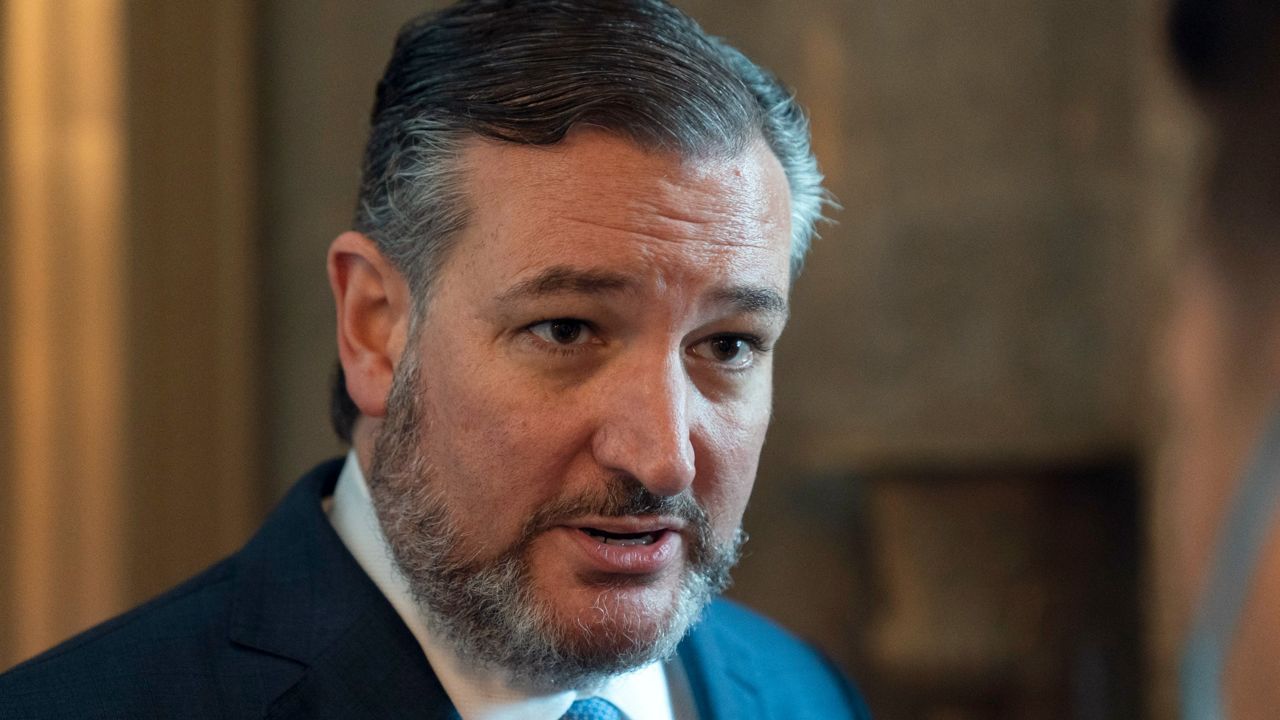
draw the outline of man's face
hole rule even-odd
[[[771,349],[784,327],[790,279],[789,197],[783,169],[761,141],[734,159],[687,160],[642,150],[625,140],[586,130],[546,148],[476,141],[464,156],[472,216],[434,281],[429,303],[402,358],[370,474],[370,488],[392,550],[431,621],[472,659],[504,667],[532,685],[578,684],[668,654],[706,602],[726,582],[771,411]]]

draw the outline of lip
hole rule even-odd
[[[614,518],[584,519],[559,528],[571,541],[592,571],[608,574],[629,575],[645,575],[658,573],[678,562],[683,548],[682,523],[649,517],[622,517]],[[624,546],[607,544],[586,533],[584,529],[588,527],[613,533],[632,533],[655,532],[658,536],[652,544]]]

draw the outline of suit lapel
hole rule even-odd
[[[358,620],[329,650],[317,658],[301,679],[272,705],[267,717],[273,720],[311,719],[320,720],[341,720],[357,718],[444,720],[456,717],[451,703],[411,634],[401,626],[398,617],[386,618],[376,609]]]
[[[677,651],[688,679],[700,720],[748,720],[761,717],[760,691],[763,682],[751,669],[751,665],[737,661],[751,654],[751,649],[745,646],[742,639],[731,633],[723,632],[711,622],[704,622],[693,629],[680,645]],[[714,606],[708,609],[708,616],[714,615]]]
[[[430,720],[456,718],[454,709],[412,634],[338,538],[321,508],[322,497],[331,494],[342,464],[336,460],[314,470],[294,487],[238,557],[230,632],[233,643],[301,663],[298,679],[271,703],[267,717],[276,720],[302,719],[419,718]],[[701,720],[748,720],[761,717],[760,694],[763,680],[737,660],[752,653],[742,640],[715,621],[715,605],[708,609],[708,620],[694,629],[678,649]]]
[[[269,718],[451,718],[453,707],[411,632],[343,545],[321,508],[322,499],[331,493],[341,468],[341,460],[322,465],[302,479],[279,505],[261,529],[240,554],[229,636],[235,644],[295,661],[303,665],[298,680],[270,704]]]

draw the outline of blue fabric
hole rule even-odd
[[[1280,405],[1273,412],[1252,460],[1230,505],[1211,560],[1210,575],[1195,615],[1183,654],[1180,673],[1181,717],[1185,720],[1220,720],[1225,717],[1222,689],[1222,676],[1228,650],[1235,634],[1262,548],[1280,507]]]
[[[319,467],[301,479],[242,550],[175,589],[129,613],[90,630],[0,676],[0,717],[9,720],[107,718],[153,719],[268,718],[274,720],[451,719],[456,712],[410,631],[342,544],[322,510],[321,499],[331,494],[342,464],[339,459]],[[701,720],[828,720],[869,717],[862,700],[837,669],[811,648],[763,618],[733,603],[718,599],[678,649]]]
[[[617,707],[603,698],[593,697],[573,702],[566,714],[562,716],[561,720],[623,720],[623,715]]]

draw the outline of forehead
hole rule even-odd
[[[779,162],[761,139],[733,157],[686,158],[669,153],[644,150],[630,141],[597,131],[576,131],[554,146],[531,146],[474,139],[462,158],[471,217],[454,251],[459,261],[485,259],[498,262],[504,275],[520,275],[551,263],[580,265],[609,264],[666,275],[668,281],[687,274],[707,276],[749,273],[785,292],[789,284],[790,198],[785,175]]]

